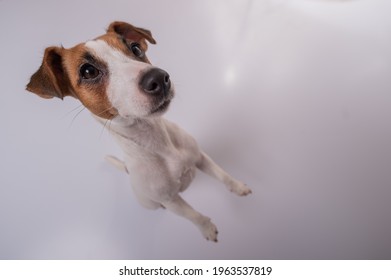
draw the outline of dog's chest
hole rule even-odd
[[[165,160],[167,169],[170,176],[173,184],[179,185],[180,190],[184,190],[190,183],[193,179],[195,175],[196,171],[196,158],[194,154],[191,150],[183,149],[176,149],[172,154],[172,156],[168,156]]]
[[[129,169],[131,178],[137,178],[138,184],[142,184],[148,186],[174,187],[174,189],[184,190],[190,183],[195,176],[196,168],[196,164],[199,159],[200,153],[196,141],[188,134],[176,125],[163,119],[150,122],[141,126],[132,126],[131,129],[119,130],[113,133],[124,151],[126,155],[127,168]]]

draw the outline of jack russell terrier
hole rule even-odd
[[[135,195],[143,206],[152,209],[162,207],[191,221],[197,226],[207,240],[217,241],[217,229],[210,219],[193,209],[179,194],[187,188],[193,179],[197,168],[224,183],[229,190],[241,196],[250,194],[251,190],[244,184],[234,179],[208,157],[199,147],[192,137],[176,125],[161,117],[168,108],[175,94],[173,85],[167,72],[151,65],[146,55],[147,41],[152,44],[157,43],[149,30],[136,27],[124,22],[112,22],[105,34],[95,39],[68,49],[61,47],[49,47],[45,50],[42,65],[32,76],[26,89],[46,99],[56,97],[63,99],[66,95],[77,98],[104,127],[109,122],[109,130],[125,153],[124,161],[108,155],[107,159],[117,167],[130,175],[130,179]]]

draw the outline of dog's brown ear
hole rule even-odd
[[[69,95],[67,76],[64,70],[62,57],[61,53],[62,49],[58,47],[50,47],[45,50],[44,58],[40,67],[32,76],[29,83],[26,87],[27,90],[47,99],[51,98],[56,97],[63,99],[67,95]]]
[[[148,40],[151,44],[156,44],[156,42],[152,35],[150,31],[142,28],[136,27],[132,25],[125,22],[121,22],[117,21],[116,22],[112,22],[109,26],[107,30],[107,32],[114,32],[118,34],[127,39],[130,39],[135,41],[139,41],[140,39],[144,39]]]

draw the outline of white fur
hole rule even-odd
[[[139,90],[138,85],[140,73],[152,66],[131,59],[101,40],[86,42],[86,47],[96,56],[107,63],[109,70],[109,84],[107,92],[110,101],[119,113],[107,126],[125,153],[124,163],[114,157],[107,158],[118,168],[129,173],[131,184],[138,199],[143,206],[152,209],[163,207],[193,222],[200,230],[206,239],[217,241],[217,231],[216,227],[209,218],[199,213],[183,200],[179,193],[185,190],[194,178],[197,168],[216,178],[225,184],[229,190],[239,195],[247,195],[252,191],[242,183],[237,181],[218,166],[204,153],[200,150],[195,140],[191,136],[174,124],[161,117],[148,117],[152,106]],[[107,120],[95,116],[97,120],[106,126]]]
[[[114,119],[110,125],[106,126],[115,138],[125,153],[124,161],[125,169],[129,172],[131,184],[140,203],[145,207],[151,209],[163,207],[190,220],[199,228],[206,239],[217,241],[217,229],[210,219],[195,210],[183,200],[179,193],[185,190],[193,179],[197,168],[214,177],[224,183],[230,191],[242,196],[251,193],[250,189],[242,183],[237,181],[218,166],[204,153],[200,150],[195,140],[183,130],[173,123],[161,117],[133,120],[125,119],[119,116]],[[106,120],[96,117],[104,125]],[[115,164],[118,168],[118,163],[116,159]]]

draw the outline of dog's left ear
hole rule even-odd
[[[149,41],[152,44],[156,44],[156,42],[152,35],[150,31],[142,28],[136,27],[132,25],[125,22],[121,22],[117,21],[116,22],[112,22],[109,26],[107,30],[107,32],[114,32],[118,34],[127,39],[138,41],[141,39],[145,39]]]

